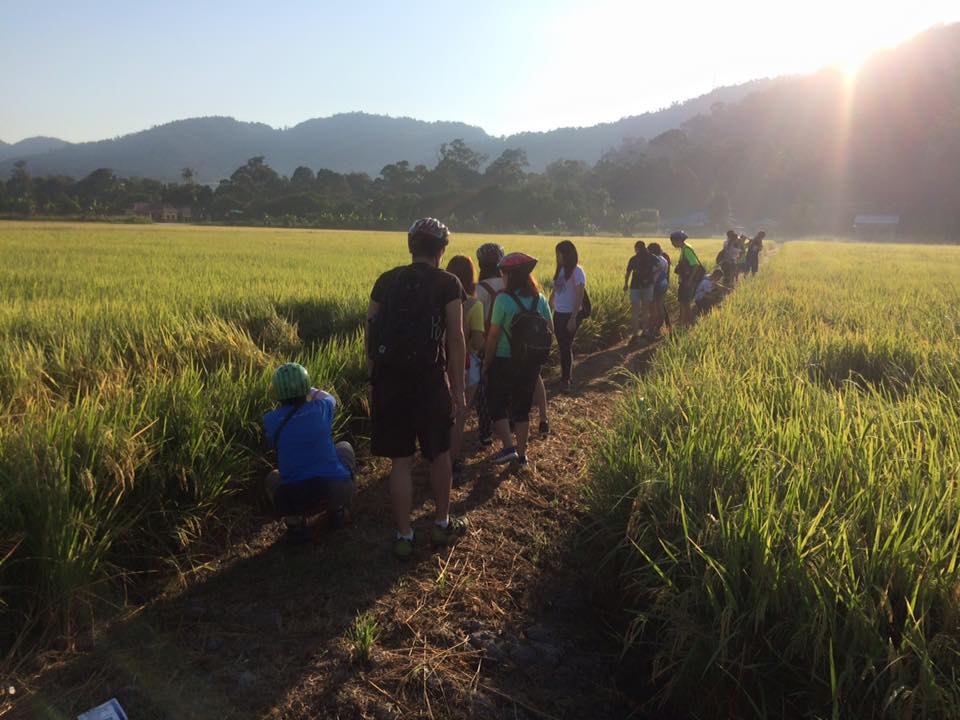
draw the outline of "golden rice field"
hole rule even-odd
[[[5,652],[43,633],[60,634],[92,599],[115,596],[122,586],[158,568],[160,559],[183,550],[245,503],[225,503],[264,471],[264,453],[258,419],[269,406],[268,380],[275,365],[294,358],[306,364],[316,383],[337,393],[347,411],[339,416],[343,431],[351,415],[363,418],[363,365],[358,330],[371,286],[380,272],[409,260],[403,233],[32,223],[0,224],[0,576],[0,646]],[[621,291],[623,266],[632,250],[632,239],[584,238],[578,241],[596,311],[582,332],[583,348],[621,332],[628,314]],[[454,235],[449,252],[473,255],[478,244],[492,240],[541,257],[540,278],[552,275],[555,237]],[[362,421],[351,428],[363,433]]]
[[[960,718],[960,247],[795,242],[783,245],[757,278],[746,283],[694,331],[659,351],[651,371],[628,394],[595,457],[590,490],[599,546],[630,621],[624,649],[653,688],[652,705],[666,704],[679,717]]]

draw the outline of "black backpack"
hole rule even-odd
[[[432,286],[423,273],[411,266],[401,269],[388,289],[382,302],[376,323],[375,341],[372,348],[373,360],[378,367],[408,372],[424,371],[441,367],[443,363],[442,342],[444,335],[444,319],[434,313]]]
[[[519,309],[512,319],[509,330],[505,330],[510,345],[512,361],[516,367],[526,369],[542,366],[547,361],[552,343],[552,334],[549,322],[537,310],[540,296],[534,296],[531,308],[527,309],[516,295],[511,291],[509,295]]]
[[[586,287],[584,287],[584,293],[580,309],[577,315],[577,320],[582,321],[592,316],[592,303]]]

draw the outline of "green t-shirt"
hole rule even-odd
[[[694,250],[688,245],[684,245],[682,249],[682,256],[690,268],[694,268],[701,264]]]
[[[496,357],[505,358],[511,358],[510,343],[507,335],[514,316],[518,313],[519,309],[511,296],[505,292],[500,292],[496,297],[491,314],[490,325],[501,327],[501,333],[498,342],[496,353]],[[553,321],[547,301],[541,293],[536,300],[538,312],[549,322]],[[531,309],[534,302],[532,297],[517,295],[526,310]]]

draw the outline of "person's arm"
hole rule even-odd
[[[582,275],[583,279],[583,284],[577,284],[577,272],[579,269],[578,267],[571,279],[574,281],[575,293],[573,308],[567,325],[568,331],[572,334],[576,331],[578,319],[585,293],[585,275]]]
[[[453,398],[453,404],[454,418],[462,411],[465,405],[464,390],[465,344],[463,330],[462,303],[459,297],[449,301],[445,307],[446,324],[447,372]]]
[[[374,325],[375,319],[380,310],[380,304],[371,299],[368,305],[366,320],[365,347],[366,363],[368,375],[373,372],[373,350],[372,346],[374,339]]]
[[[483,363],[481,372],[485,375],[493,361],[496,354],[497,347],[502,329],[500,325],[492,323],[488,331],[485,344]]]
[[[631,270],[632,262],[632,258],[628,261],[625,273],[623,290],[626,292],[628,289],[629,279]]]
[[[316,401],[318,400],[330,402],[335,408],[337,402],[335,397],[331,394],[325,391],[315,388],[311,388],[309,395],[312,400]]]
[[[484,349],[485,343],[484,333],[476,330],[471,330],[469,340],[469,351],[474,354],[477,354]]]

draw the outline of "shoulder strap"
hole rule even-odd
[[[278,440],[282,431],[296,413],[305,403],[300,403],[293,406],[283,419],[274,432],[272,436],[272,442],[274,450],[278,450]]]
[[[489,297],[489,303],[485,306],[484,323],[485,330],[489,328],[492,315],[493,307],[498,292],[494,290],[490,284],[485,281],[479,281],[479,286],[485,289]]]
[[[529,309],[524,306],[519,298],[515,293],[511,291],[508,294],[513,300],[521,311],[532,312],[535,305],[531,305]],[[533,303],[536,303],[539,298],[535,298]]]

